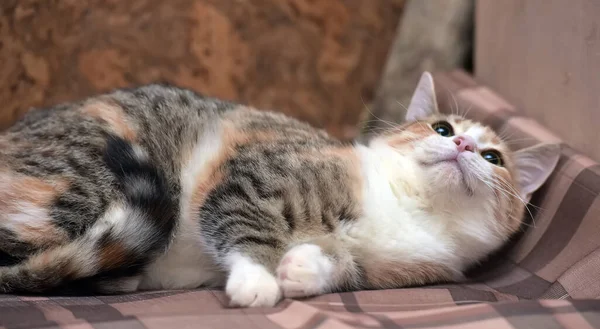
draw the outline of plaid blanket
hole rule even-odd
[[[263,329],[300,328],[508,328],[600,328],[600,190],[600,165],[564,144],[561,161],[547,184],[533,198],[532,215],[525,230],[514,241],[483,264],[469,272],[469,283],[391,290],[350,292],[326,295],[299,301],[286,300],[272,309],[229,309],[223,292],[211,290],[149,292],[118,296],[77,298],[0,296],[0,328],[71,328],[75,329],[100,328],[259,328]],[[467,116],[487,123],[509,138],[516,149],[543,141],[560,142],[559,138],[543,128],[540,124],[522,115],[516,108],[484,86],[480,85],[461,71],[435,75],[440,105],[444,111],[466,112]]]

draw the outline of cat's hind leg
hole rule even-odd
[[[61,239],[52,240],[54,226],[48,225],[47,215],[43,212],[47,199],[54,200],[56,195],[60,193],[61,185],[28,180],[26,184],[19,181],[23,189],[34,193],[26,194],[16,190],[14,181],[10,185],[11,189],[0,196],[8,195],[12,199],[0,199],[0,219],[4,229],[8,228],[17,241],[33,242],[39,237],[43,237],[45,242],[44,248],[35,252],[18,263],[0,267],[0,293],[66,293],[70,294],[93,293],[115,293],[135,290],[146,265],[167,249],[178,215],[177,204],[171,197],[168,182],[162,171],[157,168],[130,143],[117,137],[108,137],[103,161],[115,176],[115,185],[120,191],[120,197],[114,199],[103,214],[81,235],[71,240]],[[6,206],[6,200],[15,200],[21,207]],[[6,241],[0,241],[0,248],[6,250]]]
[[[0,167],[0,266],[14,265],[39,250],[64,244],[70,241],[68,233],[60,227],[51,215],[51,206],[55,199],[66,190],[67,183],[57,178],[43,180],[39,178],[26,176],[15,172],[3,171]]]

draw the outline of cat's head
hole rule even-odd
[[[515,151],[511,150],[506,142],[489,127],[456,115],[446,115],[439,113],[434,88],[433,80],[430,74],[425,71],[419,82],[407,111],[405,124],[395,131],[383,136],[385,143],[404,154],[409,154],[422,170],[428,193],[466,207],[474,205],[484,205],[497,214],[506,214],[502,220],[509,231],[515,231],[521,223],[524,207],[533,193],[543,184],[554,169],[560,156],[560,146],[555,144],[542,144]]]

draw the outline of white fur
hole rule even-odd
[[[445,265],[457,272],[462,272],[467,265],[480,258],[500,245],[504,239],[495,232],[492,222],[494,218],[491,208],[486,206],[484,197],[468,196],[465,190],[461,193],[447,193],[445,176],[432,174],[432,169],[426,168],[413,157],[400,154],[383,142],[375,140],[369,147],[358,145],[356,149],[361,159],[364,180],[363,201],[364,218],[343,228],[341,237],[350,243],[367,248],[384,257],[410,263],[427,262]]]
[[[210,258],[203,250],[203,246],[200,239],[198,231],[198,224],[188,220],[180,220],[178,230],[166,253],[162,255],[148,267],[142,281],[140,288],[145,290],[150,289],[188,289],[195,288],[205,285],[212,286],[217,285],[223,282],[222,273],[218,271]]]
[[[483,126],[477,125],[473,125],[468,128],[463,134],[468,135],[474,139],[477,143],[479,148],[486,148],[487,146],[486,144],[482,144],[482,138],[486,133],[486,131]]]
[[[238,253],[233,253],[224,261],[230,269],[230,273],[227,282],[225,290],[230,299],[232,306],[251,307],[273,307],[281,298],[281,291],[278,283],[275,277],[262,265],[253,262],[250,258]]]
[[[222,131],[214,122],[210,127],[207,125],[205,133],[200,136],[182,170],[180,181],[182,186],[182,190],[180,206],[181,214],[178,230],[167,252],[149,266],[141,284],[141,289],[183,289],[194,288],[204,285],[214,286],[223,283],[223,275],[215,266],[204,248],[199,231],[198,218],[194,218],[194,212],[190,211],[189,206],[196,184],[198,175],[203,175],[210,161],[217,157],[223,149]]]
[[[334,266],[331,260],[323,254],[319,246],[312,244],[301,244],[290,249],[283,258],[277,270],[277,274],[284,297],[294,297],[309,296],[319,294],[328,290]]]
[[[167,289],[190,289],[202,286],[216,286],[223,282],[223,274],[217,269],[208,255],[203,251],[203,247],[194,231],[190,231],[185,228],[180,228],[180,230],[166,253],[160,257],[148,267],[140,285],[140,289],[144,290]]]
[[[137,210],[118,204],[112,204],[109,208],[99,220],[94,224],[90,230],[90,236],[95,239],[100,238],[105,231],[110,228],[114,236],[125,244],[128,250],[137,250],[144,249],[149,236],[155,233],[153,229],[147,225],[147,221],[146,214],[141,213]]]
[[[52,224],[53,219],[49,216],[49,212],[46,208],[38,206],[32,203],[24,201],[18,201],[16,205],[16,212],[11,214],[7,214],[3,216],[0,213],[0,218],[5,217],[6,218],[1,225],[10,230],[18,231],[20,227],[27,227],[36,229],[37,228],[42,229],[47,226]]]
[[[205,132],[199,138],[194,147],[190,158],[186,162],[183,168],[180,181],[182,185],[181,210],[187,210],[193,193],[196,188],[196,181],[198,176],[203,174],[203,172],[212,160],[217,157],[223,151],[222,129],[216,122],[205,127]],[[190,220],[184,217],[183,220]],[[186,211],[185,217],[189,212]]]

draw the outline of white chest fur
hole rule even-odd
[[[421,171],[419,166],[410,159],[402,156],[389,147],[373,147],[357,146],[357,151],[360,155],[364,179],[363,186],[363,206],[364,216],[358,221],[342,230],[342,237],[369,248],[373,248],[374,253],[408,262],[423,262],[444,264],[460,273],[467,265],[479,259],[502,242],[486,223],[491,214],[482,207],[467,207],[459,202],[452,202],[452,195],[446,200],[432,200]]]

